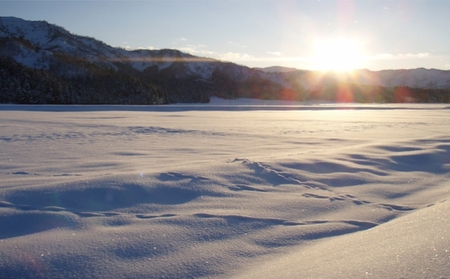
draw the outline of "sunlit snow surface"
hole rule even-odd
[[[308,104],[246,100],[231,101],[215,99],[209,105],[133,106],[34,106],[0,105],[0,278],[202,278],[447,278],[450,273],[450,179],[450,107],[445,105],[362,105]]]

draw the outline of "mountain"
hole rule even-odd
[[[375,72],[367,70],[359,70],[355,72],[354,79],[354,83],[376,85],[387,87],[392,87],[405,86],[413,88],[436,89],[446,89],[450,88],[450,71],[446,71],[434,69],[417,68],[419,69],[399,70],[384,70]]]
[[[49,69],[52,63],[59,59],[55,54],[65,54],[75,58],[118,70],[119,64],[127,64],[133,68],[140,71],[152,66],[156,66],[160,70],[166,69],[176,62],[193,61],[197,62],[195,66],[189,67],[190,71],[204,77],[210,76],[213,69],[208,62],[216,62],[212,59],[200,58],[174,50],[145,50],[127,51],[123,49],[111,47],[100,41],[93,38],[78,36],[73,34],[61,27],[47,23],[46,21],[26,21],[21,19],[10,17],[4,17],[0,19],[0,38],[9,39],[10,44],[19,45],[19,49],[12,50],[8,53],[6,49],[2,49],[2,54],[8,54],[12,56],[18,62],[26,66],[39,69]]]
[[[352,71],[351,75],[332,73],[327,73],[326,75],[342,81],[350,81],[353,83],[365,85],[373,85],[387,87],[394,87],[405,86],[413,88],[432,89],[450,89],[450,71],[431,69],[419,68],[417,69],[413,69],[372,71],[363,69]],[[272,66],[274,67],[258,68],[258,69],[267,73],[292,73],[300,70],[299,69],[278,66]]]
[[[211,95],[235,98],[237,86],[258,75],[258,71],[245,67],[208,58],[198,57],[172,49],[128,51],[120,48],[115,48],[93,38],[75,35],[61,27],[42,21],[28,21],[11,17],[2,17],[0,21],[0,56],[3,67],[3,82],[7,77],[13,81],[2,85],[2,95],[0,101],[27,102],[28,97],[14,98],[17,92],[24,95],[24,84],[36,91],[31,95],[36,95],[37,83],[44,74],[51,77],[53,86],[58,81],[62,97],[50,100],[38,100],[33,96],[34,102],[67,103],[130,103],[157,104],[175,102],[206,102]],[[37,78],[33,80],[22,80],[29,75]],[[22,73],[14,76],[13,71]]]
[[[374,72],[362,70],[349,77],[330,73],[326,74],[280,67],[272,67],[261,69],[252,68],[204,57],[198,57],[172,49],[130,51],[113,47],[93,38],[73,34],[63,28],[44,21],[29,21],[12,17],[0,17],[0,103],[50,103],[73,104],[163,104],[179,102],[208,102],[211,96],[230,98],[244,97],[251,98],[299,100],[322,99],[335,101],[384,102],[407,101],[444,101],[448,99],[447,91],[450,87],[450,72],[424,69]],[[407,87],[407,97],[395,98],[397,87]],[[343,98],[337,93],[341,91],[351,91],[353,98]]]
[[[270,66],[272,67],[259,68],[255,68],[257,69],[267,73],[280,73],[293,72],[299,70],[295,68],[294,68],[278,66]]]

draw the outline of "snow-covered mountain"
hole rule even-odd
[[[361,70],[357,72],[356,78],[355,82],[365,84],[378,85],[387,87],[406,86],[413,88],[428,88],[439,89],[450,88],[450,71],[446,71],[434,69],[417,68],[419,69],[399,70],[384,70],[376,72],[372,72],[367,70]]]
[[[300,78],[311,78],[312,75],[324,75],[328,77],[342,81],[358,84],[369,85],[373,85],[387,87],[394,87],[405,86],[413,88],[434,89],[446,89],[450,88],[450,71],[431,69],[420,68],[416,69],[389,70],[373,71],[363,69],[353,71],[351,75],[343,73],[330,73],[322,74],[318,72],[306,71],[301,71],[301,74]],[[291,68],[274,66],[276,67],[259,68],[266,73],[278,73],[298,75],[298,70]]]
[[[210,58],[196,56],[172,49],[130,51],[113,47],[93,38],[73,34],[63,28],[44,21],[29,21],[12,17],[0,17],[0,55],[7,70],[3,70],[2,92],[7,92],[8,97],[0,96],[0,101],[17,102],[14,96],[16,92],[33,91],[36,96],[47,87],[60,91],[65,96],[51,99],[33,97],[36,102],[89,103],[93,102],[146,103],[191,102],[207,101],[212,95],[228,98],[243,97],[273,99],[287,98],[301,100],[310,98],[312,93],[323,90],[332,90],[335,83],[358,84],[391,88],[402,86],[426,89],[450,89],[450,71],[420,69],[410,70],[389,70],[376,72],[365,70],[357,71],[352,77],[279,67],[272,67],[260,69],[247,67]],[[43,86],[37,84],[37,80],[44,78],[49,84]],[[21,100],[30,100],[27,94]],[[31,75],[33,80],[23,80]],[[21,78],[17,78],[17,72],[21,72]],[[98,91],[105,92],[93,97]]]
[[[142,71],[150,67],[155,66],[160,70],[166,69],[177,62],[190,62],[187,70],[204,78],[210,77],[217,61],[212,59],[195,57],[189,54],[174,50],[141,50],[129,51],[119,48],[115,48],[93,38],[75,35],[61,27],[47,23],[46,21],[27,21],[22,19],[11,17],[2,17],[0,20],[0,38],[17,38],[22,41],[11,41],[9,43],[20,47],[11,47],[2,49],[2,54],[5,54],[26,66],[41,69],[48,69],[53,58],[54,52],[63,53],[71,56],[85,59],[90,62],[96,63],[115,68],[117,63],[122,63],[129,64],[135,69]]]

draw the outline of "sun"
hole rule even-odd
[[[314,53],[312,59],[313,67],[315,70],[326,71],[334,71],[339,72],[350,71],[361,67],[363,58],[360,45],[357,41],[346,39],[334,39],[322,40],[324,39],[316,41],[314,48]]]

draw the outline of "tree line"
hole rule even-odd
[[[68,66],[65,63],[53,64],[50,71],[29,68],[8,58],[0,57],[0,103],[36,104],[137,104],[141,105],[158,104],[164,104],[168,103],[168,99],[167,94],[164,89],[142,78],[119,71],[104,69],[91,70],[81,75],[79,74],[69,75],[65,77],[59,76],[53,73],[59,71],[64,72],[62,68]]]
[[[325,79],[318,87],[308,90],[300,86],[292,88],[285,88],[281,85],[263,77],[258,70],[248,69],[249,74],[244,78],[240,77],[235,64],[229,63],[213,71],[211,78],[206,80],[194,75],[180,75],[188,66],[184,63],[177,63],[159,72],[157,66],[147,68],[142,72],[135,70],[131,66],[118,62],[115,69],[96,64],[61,53],[56,53],[58,60],[52,62],[49,70],[44,70],[29,68],[7,57],[0,57],[0,103],[37,104],[119,104],[150,105],[176,103],[209,102],[209,97],[214,96],[231,99],[245,97],[272,100],[276,99],[297,101],[320,100],[335,102],[378,103],[450,103],[450,89],[430,89],[412,88],[404,86],[391,88],[371,85],[350,84],[331,79]]]

